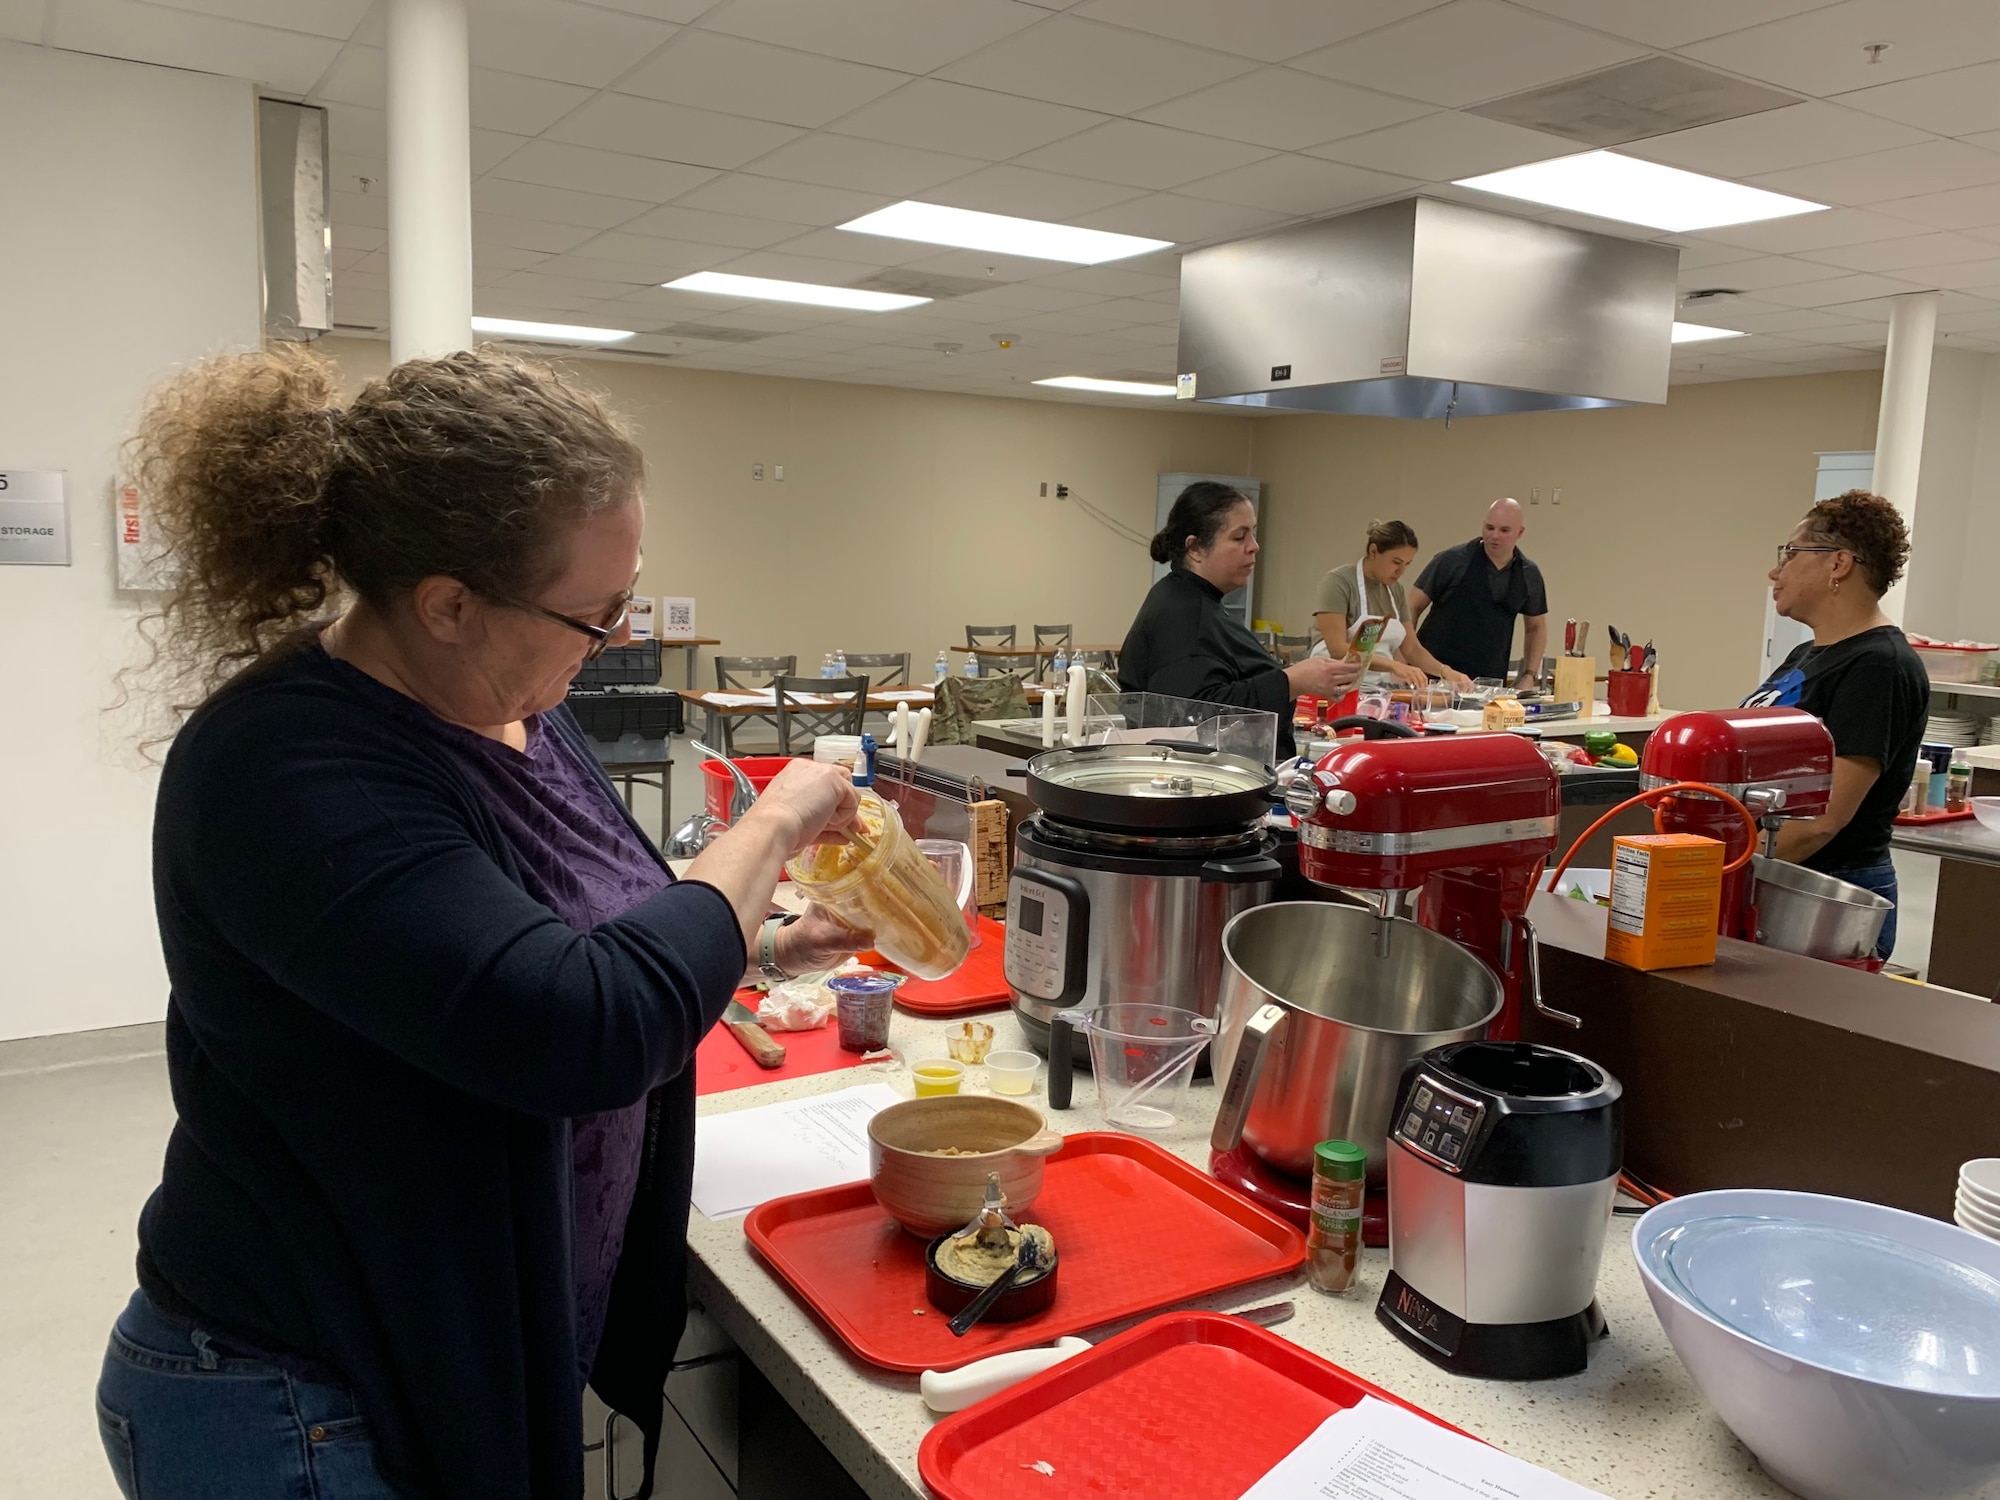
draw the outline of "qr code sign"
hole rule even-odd
[[[692,598],[663,597],[659,600],[658,633],[662,639],[693,639],[696,635],[696,601]]]

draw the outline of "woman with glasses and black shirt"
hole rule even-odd
[[[1785,821],[1778,836],[1777,855],[1885,896],[1893,904],[1877,944],[1877,957],[1888,958],[1895,944],[1897,883],[1889,848],[1891,825],[1913,772],[1929,711],[1930,684],[1925,669],[1902,632],[1880,609],[1880,598],[1902,574],[1909,550],[1908,531],[1894,506],[1880,496],[1858,489],[1815,504],[1778,552],[1777,566],[1769,574],[1777,613],[1811,627],[1814,639],[1794,650],[1745,706],[1796,706],[1822,719],[1833,737],[1836,758],[1828,812],[1819,818]]]
[[[403,363],[344,403],[330,363],[284,350],[219,358],[184,373],[155,398],[134,441],[138,475],[181,571],[163,616],[164,669],[195,709],[166,755],[155,817],[155,898],[168,976],[167,1057],[177,1114],[159,1186],[139,1218],[138,1289],[113,1330],[97,1395],[101,1435],[123,1493],[155,1500],[211,1495],[516,1499],[581,1493],[584,1384],[644,1429],[649,1484],[665,1377],[684,1317],[683,1262],[692,1165],[695,1048],[746,975],[818,968],[855,949],[857,935],[822,913],[782,927],[766,916],[784,858],[851,823],[857,800],[844,772],[797,761],[677,881],[630,818],[562,703],[586,656],[623,640],[643,521],[641,452],[598,401],[547,369],[485,351]]]

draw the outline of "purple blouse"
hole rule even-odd
[[[673,876],[632,825],[609,782],[592,758],[536,716],[525,721],[527,744],[524,752],[440,718],[419,704],[345,663],[340,664],[372,692],[395,700],[411,723],[487,793],[487,806],[514,845],[531,894],[573,927],[583,931],[620,915],[673,881]],[[577,1347],[582,1376],[587,1379],[600,1341],[640,1165],[647,1104],[642,1100],[625,1108],[572,1120],[575,1279],[578,1316]]]

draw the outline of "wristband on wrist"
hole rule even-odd
[[[779,965],[777,954],[777,937],[781,930],[799,919],[797,913],[771,915],[760,926],[758,941],[758,969],[762,978],[771,983],[781,983],[794,977]]]

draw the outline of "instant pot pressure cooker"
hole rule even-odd
[[[1050,1017],[1063,1008],[1148,1002],[1215,1016],[1221,981],[1221,930],[1237,912],[1272,899],[1279,876],[1274,835],[1263,826],[1275,778],[1267,765],[1187,741],[1161,740],[1143,744],[1094,745],[1043,753],[1025,766],[1028,795],[1039,811],[1018,829],[1008,900],[1005,973],[1021,1025],[1035,1048],[1047,1054]]]

